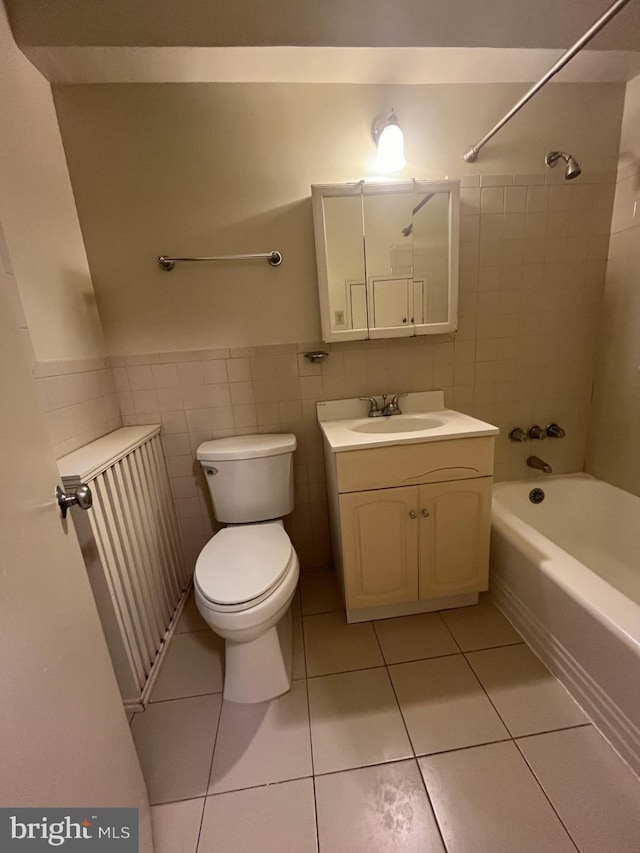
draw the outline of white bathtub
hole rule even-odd
[[[636,773],[640,773],[640,498],[583,474],[560,476],[549,476],[533,481],[495,484],[493,497],[491,557],[491,590],[494,600],[572,694]],[[534,487],[545,491],[544,501],[534,505],[528,496]]]

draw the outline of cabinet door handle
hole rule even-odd
[[[424,518],[425,518],[429,517],[430,513],[428,509],[422,509],[421,513]]]
[[[411,510],[409,513],[409,517],[413,519],[417,518],[417,514],[415,511]]]

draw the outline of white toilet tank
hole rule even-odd
[[[198,447],[197,456],[204,470],[212,500],[216,520],[226,523],[247,523],[280,518],[291,512],[294,506],[293,477],[293,452],[296,447],[296,437],[291,434],[266,434],[229,437],[205,442]]]

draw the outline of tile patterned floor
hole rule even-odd
[[[569,851],[584,853],[640,853],[640,784],[495,607],[485,597],[474,607],[348,626],[332,571],[305,571],[294,605],[294,681],[290,693],[271,702],[248,706],[221,701],[223,645],[202,622],[191,599],[186,608],[146,712],[135,715],[131,725],[151,799],[156,853],[454,853],[539,853]]]

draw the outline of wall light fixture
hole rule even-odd
[[[371,131],[374,142],[378,149],[375,167],[380,173],[394,172],[403,168],[406,163],[404,152],[404,138],[403,133],[399,126],[397,117],[392,109],[384,119],[376,118],[372,125]]]

